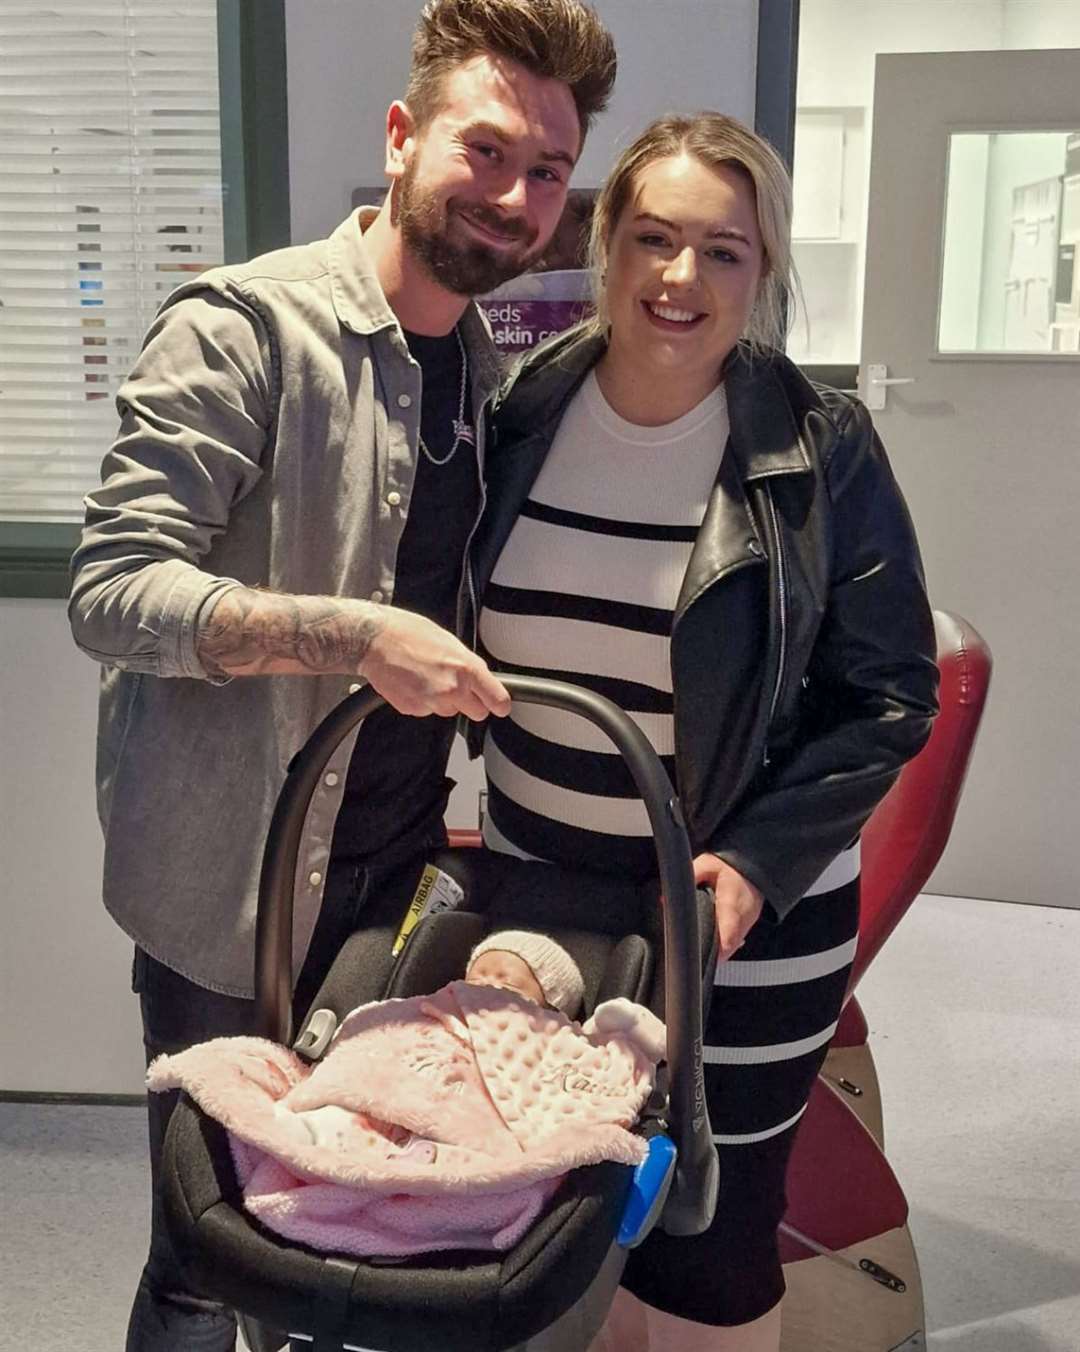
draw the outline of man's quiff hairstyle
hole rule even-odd
[[[616,76],[616,55],[613,39],[593,9],[581,0],[429,0],[422,12],[413,38],[411,71],[405,99],[418,127],[423,128],[439,111],[444,79],[451,70],[480,54],[506,57],[538,76],[567,84],[577,109],[582,145],[594,117],[605,108]]]

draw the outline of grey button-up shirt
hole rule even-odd
[[[102,466],[102,487],[87,496],[83,541],[74,556],[70,617],[78,646],[104,665],[97,759],[98,807],[105,834],[104,901],[117,923],[152,956],[206,987],[244,997],[253,991],[254,920],[262,847],[288,762],[318,722],[355,685],[346,677],[268,676],[212,684],[195,651],[196,622],[204,603],[239,583],[282,592],[393,600],[397,551],[411,502],[420,423],[421,375],[379,284],[361,234],[374,211],[351,215],[328,239],[202,274],[173,292],[156,318],[132,374],[119,392],[120,431]],[[294,964],[299,970],[316,920],[354,735],[340,746],[315,797],[302,840],[295,897]],[[483,466],[483,414],[498,384],[498,360],[483,318],[471,305],[462,320]]]

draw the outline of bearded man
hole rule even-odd
[[[261,852],[286,766],[324,714],[363,679],[388,701],[338,752],[326,769],[305,828],[295,905],[296,1007],[316,990],[344,935],[369,917],[386,877],[441,836],[453,718],[506,713],[507,691],[468,646],[474,630],[466,554],[484,499],[485,416],[500,376],[487,326],[470,300],[527,269],[552,237],[590,121],[606,102],[616,73],[612,38],[581,0],[431,0],[416,31],[407,97],[390,105],[386,123],[387,201],[352,215],[328,239],[205,273],[181,286],[165,303],[119,396],[120,434],[104,461],[101,488],[89,494],[82,542],[74,557],[70,617],[78,646],[104,665],[98,752],[98,806],[106,836],[104,904],[135,944],[134,987],[140,997],[147,1057],[252,1028],[254,922]],[[154,1201],[150,1252],[129,1325],[127,1351],[233,1348],[236,1321],[187,1285],[163,1228],[157,1178],[170,1097],[149,1096]]]

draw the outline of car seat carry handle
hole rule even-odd
[[[667,1045],[669,1073],[670,1133],[678,1152],[674,1179],[659,1225],[670,1234],[701,1234],[713,1217],[718,1187],[718,1162],[704,1096],[700,941],[690,847],[681,811],[667,773],[642,730],[609,699],[570,684],[538,678],[499,675],[513,701],[550,706],[581,715],[599,727],[615,745],[626,762],[646,807],[655,840],[663,900]],[[275,806],[262,861],[256,922],[255,969],[256,1031],[286,1046],[291,1038],[293,899],[300,842],[309,806],[327,763],[347,733],[385,701],[373,689],[365,688],[347,697],[327,714],[292,761]]]

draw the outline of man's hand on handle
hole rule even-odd
[[[492,674],[482,659],[470,651],[455,637],[421,615],[384,606],[385,621],[379,633],[372,640],[358,672],[400,713],[414,715],[437,714],[445,716],[461,714],[480,722],[490,714],[502,716],[509,712],[510,698],[504,686]]]
[[[714,907],[720,961],[728,959],[742,946],[749,931],[759,918],[764,905],[762,893],[733,868],[716,855],[703,854],[696,857],[693,862],[695,884],[711,886],[714,893]]]
[[[484,663],[453,635],[419,614],[349,598],[283,595],[240,586],[222,593],[199,619],[195,650],[211,677],[332,674],[361,675],[397,711],[414,716],[463,714],[475,720],[508,713],[510,696]]]

